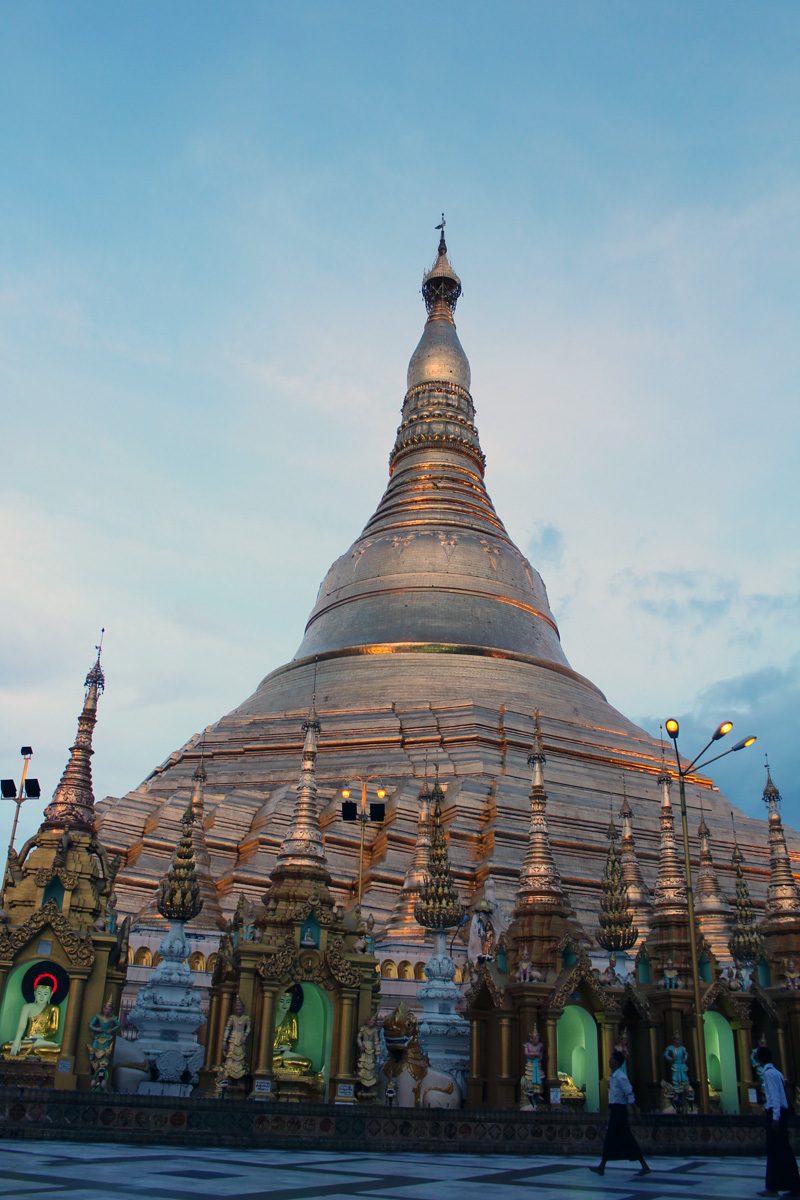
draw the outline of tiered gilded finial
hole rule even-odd
[[[624,952],[631,948],[637,940],[638,933],[630,907],[618,848],[619,834],[612,817],[607,833],[609,847],[602,881],[601,910],[599,918],[599,929],[596,936],[598,944],[610,952]]]
[[[653,897],[653,905],[654,915],[661,918],[677,918],[682,921],[686,919],[687,909],[686,883],[684,873],[675,844],[674,825],[674,815],[671,804],[669,792],[671,778],[666,766],[662,748],[662,763],[658,783],[661,793],[660,821],[661,829],[658,875]]]
[[[710,833],[702,811],[697,833],[700,839],[700,853],[695,900],[695,907],[701,931],[718,959],[726,956],[730,931],[729,925],[730,905],[721,890],[710,847]]]
[[[451,319],[461,292],[461,281],[453,269],[447,256],[447,247],[445,239],[445,217],[442,213],[442,221],[436,228],[440,233],[437,257],[432,267],[423,277],[422,292],[430,319]]]
[[[532,751],[527,762],[533,769],[530,797],[531,811],[528,844],[520,873],[515,912],[519,914],[530,905],[545,904],[571,910],[555,863],[550,845],[546,819],[547,795],[545,791],[543,770],[546,761],[543,746],[539,709],[534,712],[534,734]]]
[[[761,940],[757,930],[756,918],[743,871],[744,858],[738,843],[734,823],[733,827],[734,839],[734,848],[732,860],[736,873],[736,889],[734,921],[729,945],[730,953],[738,967],[751,967],[761,954]],[[733,825],[733,812],[731,818]]]
[[[769,762],[765,761],[767,779],[763,792],[763,799],[768,811],[769,846],[770,850],[770,879],[765,910],[765,918],[769,923],[794,922],[800,919],[800,893],[793,873],[779,808],[781,795],[771,776]]]
[[[431,794],[426,782],[419,796],[416,843],[413,854],[406,872],[402,888],[397,898],[393,911],[381,936],[382,940],[389,937],[420,936],[414,913],[415,906],[421,894],[430,863],[431,843],[431,823],[430,816]]]
[[[193,839],[194,814],[191,804],[186,811],[182,820],[182,834],[171,864],[160,885],[157,902],[158,911],[168,920],[185,922],[191,920],[201,912],[203,905],[196,873]]]
[[[649,918],[651,902],[650,891],[644,881],[636,850],[633,832],[633,812],[625,791],[625,779],[624,774],[622,778],[623,801],[620,813],[622,824],[621,853],[622,874],[626,886],[629,904],[633,911],[641,935],[645,937],[649,929]]]
[[[458,925],[463,917],[464,909],[454,886],[442,821],[442,802],[444,795],[437,777],[431,795],[433,806],[431,851],[429,864],[419,898],[414,907],[415,918],[421,926],[434,930],[443,930]]]
[[[70,758],[51,802],[45,810],[44,827],[92,831],[95,819],[91,764],[93,731],[96,723],[98,698],[104,690],[105,680],[100,661],[102,642],[102,632],[101,641],[97,648],[97,657],[85,680],[86,693],[83,708],[78,720],[78,728],[76,740],[70,751]]]
[[[303,724],[304,742],[301,772],[290,830],[277,857],[276,871],[292,868],[299,868],[305,871],[323,872],[327,879],[327,865],[318,812],[316,772],[317,742],[320,728],[313,699],[308,716]]]

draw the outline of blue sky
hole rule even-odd
[[[95,741],[97,796],[133,788],[172,749],[248,695],[267,672],[293,655],[325,569],[356,536],[382,493],[407,365],[424,320],[418,282],[435,249],[434,225],[445,208],[451,257],[465,284],[458,326],[469,359],[491,494],[512,535],[544,575],[569,659],[625,713],[653,728],[670,713],[683,717],[687,751],[728,712],[760,745],[724,763],[715,778],[741,806],[758,812],[765,747],[792,818],[800,760],[794,722],[800,696],[798,493],[800,14],[796,3],[320,3],[25,3],[0,6],[0,390],[5,448],[0,517],[5,570],[0,631],[0,762],[4,776],[18,772],[18,745],[30,741],[44,792],[51,793],[65,761],[98,628],[105,623],[108,688]]]

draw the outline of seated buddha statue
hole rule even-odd
[[[310,1059],[295,1052],[299,1036],[299,1026],[297,1014],[303,1003],[302,989],[298,986],[287,990],[279,997],[277,1005],[275,1033],[273,1043],[273,1065],[276,1072],[294,1076],[305,1075],[311,1072],[312,1064]]]
[[[46,1059],[56,1059],[59,1049],[59,1044],[55,1039],[59,1026],[59,1008],[50,1001],[54,988],[50,983],[43,979],[36,983],[34,990],[34,999],[22,1006],[15,1036],[12,1041],[4,1044],[1,1049],[4,1056],[23,1058],[31,1055]]]

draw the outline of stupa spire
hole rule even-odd
[[[700,853],[695,900],[695,905],[699,927],[718,959],[724,955],[728,945],[730,906],[721,889],[710,846],[710,832],[702,811],[697,833],[700,840]]]
[[[751,967],[758,958],[761,951],[761,940],[757,930],[756,918],[743,871],[744,857],[738,843],[733,815],[731,812],[734,841],[732,860],[736,873],[735,913],[731,936],[728,944],[731,955],[738,967]]]
[[[453,882],[442,818],[441,804],[444,794],[439,783],[438,772],[431,795],[433,807],[430,858],[419,898],[414,907],[415,918],[420,925],[431,930],[444,930],[458,925],[462,919],[464,908],[459,898]]]
[[[273,878],[290,870],[316,873],[328,879],[327,862],[322,838],[317,800],[316,764],[318,739],[320,727],[315,708],[315,699],[312,700],[308,715],[302,726],[304,737],[301,772],[290,830],[281,847]]]
[[[770,852],[770,873],[765,912],[765,920],[771,923],[794,922],[800,919],[800,895],[792,868],[780,812],[781,795],[772,778],[768,761],[765,757],[766,780],[763,792],[763,799],[768,811],[769,848]]]
[[[472,654],[528,656],[559,671],[570,670],[541,577],[509,538],[483,483],[485,460],[476,428],[470,366],[456,330],[454,315],[462,284],[449,259],[443,218],[436,259],[421,281],[427,319],[409,363],[401,419],[389,461],[390,480],[377,508],[352,546],[334,563],[324,579],[295,659],[302,662],[369,650],[384,653],[451,653],[464,646]]]
[[[562,910],[567,913],[571,911],[551,849],[546,817],[547,796],[544,786],[544,766],[546,761],[543,746],[539,710],[534,713],[534,733],[532,750],[527,762],[532,768],[532,782],[530,794],[530,805],[531,811],[527,850],[521,868],[516,900],[515,915],[521,915],[532,905],[545,905]]]
[[[76,740],[70,750],[70,757],[50,804],[45,809],[43,827],[92,831],[94,827],[94,802],[91,765],[93,731],[96,724],[98,699],[105,686],[105,677],[100,663],[103,629],[97,648],[97,657],[85,680],[85,697],[82,711],[79,717]]]
[[[427,782],[420,793],[415,848],[405,874],[403,885],[381,938],[409,936],[416,932],[415,906],[420,897],[430,865],[431,855],[431,810],[432,798]]]
[[[674,817],[669,794],[671,778],[665,764],[664,751],[662,746],[662,760],[658,783],[661,793],[660,820],[661,832],[657,881],[653,896],[654,917],[678,919],[683,922],[687,919],[687,902],[685,877],[675,844]]]
[[[224,929],[227,925],[220,903],[205,836],[205,786],[208,778],[201,746],[201,758],[194,773],[190,809],[193,818],[191,828],[196,876],[204,912],[204,923],[213,922],[219,929]]]
[[[644,880],[636,851],[633,829],[633,812],[625,790],[625,779],[624,774],[622,778],[623,794],[623,801],[620,813],[622,823],[621,854],[622,872],[627,891],[628,901],[633,911],[641,935],[645,937],[649,929],[649,917],[651,902],[650,892]]]
[[[171,863],[160,885],[157,900],[158,912],[168,920],[187,922],[198,915],[203,907],[196,871],[193,838],[193,828],[195,817],[191,803],[182,818],[182,834]]]
[[[618,847],[619,833],[612,817],[607,832],[609,847],[602,882],[601,908],[596,939],[599,945],[611,953],[627,951],[636,943],[638,933],[630,907]]]

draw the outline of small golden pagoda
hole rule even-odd
[[[85,680],[86,694],[69,760],[37,833],[10,859],[4,883],[2,924],[0,930],[0,1081],[27,1085],[89,1088],[91,1079],[88,1050],[89,1022],[108,999],[116,1012],[127,971],[128,920],[117,928],[114,880],[119,861],[110,859],[94,833],[94,802],[91,771],[92,737],[97,717],[97,704],[105,682],[99,655]]]
[[[379,984],[376,961],[358,909],[346,914],[334,902],[317,806],[316,759],[320,726],[313,704],[302,729],[305,737],[301,772],[292,822],[285,837],[260,911],[252,921],[238,919],[223,937],[212,984],[204,1071],[200,1080],[207,1090],[238,1092],[260,1099],[354,1102],[356,1035],[376,1010]]]

